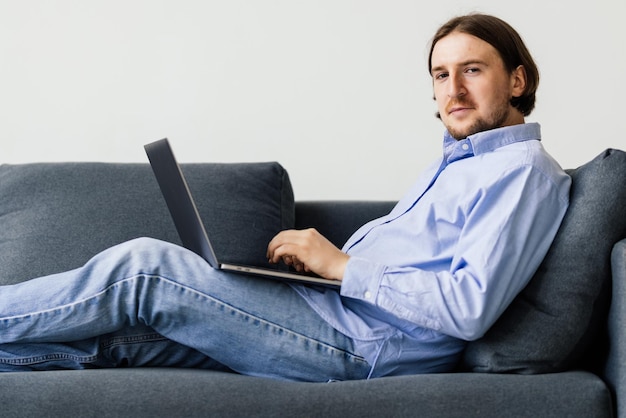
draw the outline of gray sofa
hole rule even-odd
[[[391,377],[363,381],[319,383],[277,381],[203,370],[152,368],[0,373],[0,413],[4,416],[147,416],[424,416],[475,417],[529,416],[626,417],[626,177],[626,152],[608,149],[580,168],[569,171],[573,179],[570,208],[548,255],[530,283],[485,337],[470,343],[457,370],[443,374]],[[0,166],[0,284],[8,284],[76,267],[103,249],[135,237],[148,236],[178,243],[178,238],[148,164],[48,163]],[[315,227],[339,246],[359,225],[390,210],[394,202],[366,201],[295,201],[287,172],[277,163],[215,164],[183,164],[183,169],[220,257],[242,263],[264,263],[265,244],[278,229]]]

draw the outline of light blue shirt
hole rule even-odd
[[[351,256],[346,269],[340,292],[295,286],[298,291],[321,316],[334,327],[355,340],[356,348],[372,365],[371,376],[449,371],[456,364],[467,340],[480,339],[528,282],[547,252],[568,206],[570,178],[541,146],[539,124],[530,123],[481,132],[458,142],[446,133],[442,158],[426,170],[406,195],[388,215],[363,225],[346,243],[343,250]]]

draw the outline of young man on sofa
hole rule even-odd
[[[364,225],[340,250],[314,230],[282,231],[268,244],[267,257],[341,282],[341,291],[293,285],[213,270],[200,257],[180,247],[145,237],[125,243],[98,254],[80,269],[0,288],[0,371],[129,366],[166,366],[208,368],[285,379],[313,381],[359,379],[389,375],[450,371],[455,366],[467,340],[481,337],[529,280],[547,252],[567,208],[570,179],[541,146],[539,125],[524,123],[534,106],[539,72],[517,32],[496,17],[475,14],[452,19],[436,31],[428,61],[439,115],[445,127],[442,158],[429,167],[389,215]]]

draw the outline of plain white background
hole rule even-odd
[[[581,165],[608,147],[626,149],[624,134],[626,87],[626,27],[623,23],[626,2],[611,0],[529,0],[522,2],[495,0],[428,2],[420,0],[29,0],[0,0],[0,163],[64,161],[146,162],[142,144],[169,136],[181,162],[279,161],[288,169],[298,199],[398,199],[426,165],[439,155],[443,128],[437,119],[426,62],[429,40],[439,26],[453,16],[475,11],[497,15],[512,24],[522,35],[538,64],[542,75],[536,110],[527,120],[541,122],[545,146],[566,169]]]

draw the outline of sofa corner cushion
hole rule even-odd
[[[626,218],[623,211],[626,206],[626,152],[609,149],[576,170],[567,170],[572,178],[569,207],[553,243],[537,272],[525,288],[483,338],[469,343],[463,357],[462,368],[477,372],[544,373],[558,371],[579,360],[605,322],[610,296],[610,255],[613,245],[626,236]]]
[[[0,166],[0,284],[9,284],[78,267],[99,252],[113,245],[135,238],[145,236],[181,244],[179,238],[149,164],[81,163],[35,163]],[[293,227],[295,214],[293,193],[287,172],[277,163],[249,163],[215,164],[181,164],[187,181],[218,257],[225,261],[248,264],[267,265],[266,249],[268,241],[280,230]]]

